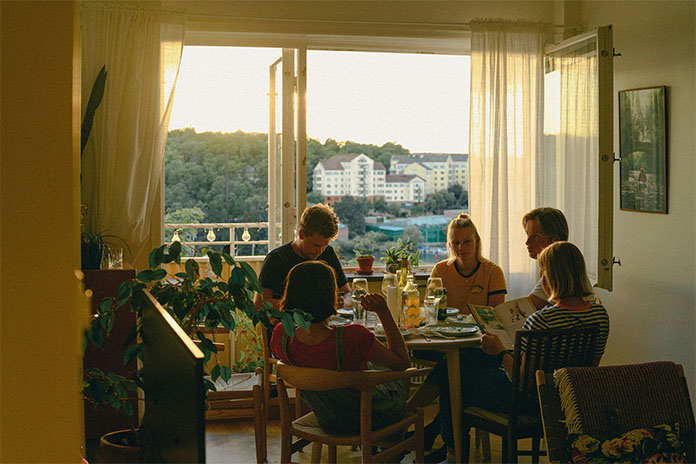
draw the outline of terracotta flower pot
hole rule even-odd
[[[140,463],[140,450],[138,432],[129,429],[112,432],[106,434],[101,437],[99,446],[100,456],[100,462],[105,463]]]
[[[361,274],[372,274],[373,271],[372,268],[375,257],[371,255],[367,255],[365,256],[359,256],[356,258],[359,266],[358,273]]]

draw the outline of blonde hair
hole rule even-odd
[[[481,253],[481,241],[477,229],[470,216],[465,213],[461,213],[449,222],[447,230],[447,239],[449,254],[448,263],[455,261],[457,257],[449,243],[450,239],[450,235],[453,229],[471,228],[473,231],[477,242],[476,251],[476,255],[479,262],[482,258]]]
[[[303,231],[306,236],[311,236],[317,234],[332,241],[337,237],[339,220],[332,208],[324,204],[318,203],[305,209],[300,218],[299,229]]]
[[[569,230],[567,221],[564,215],[560,210],[550,207],[541,207],[532,210],[525,215],[522,220],[524,228],[529,220],[536,220],[541,228],[542,232],[546,235],[553,241],[567,241],[569,236]]]
[[[593,294],[592,286],[587,276],[585,261],[581,252],[576,246],[569,242],[559,241],[548,245],[539,255],[537,259],[540,269],[544,273],[550,295],[550,301],[568,297],[583,297]]]

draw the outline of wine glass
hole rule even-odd
[[[394,287],[398,287],[398,278],[396,274],[386,273],[383,278],[382,283],[381,289],[384,296],[387,297],[388,295],[388,289],[390,286]]]
[[[426,291],[426,296],[436,297],[440,297],[444,288],[441,277],[430,277],[427,282]]]

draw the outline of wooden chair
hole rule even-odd
[[[502,462],[517,462],[518,455],[531,455],[533,463],[538,463],[540,454],[545,454],[540,448],[540,441],[543,436],[543,429],[539,414],[524,414],[521,410],[522,402],[526,395],[536,398],[536,385],[534,373],[538,370],[549,373],[558,368],[572,366],[590,366],[593,362],[598,329],[594,326],[581,328],[535,331],[520,330],[516,332],[514,351],[513,375],[511,381],[510,407],[507,413],[492,412],[478,407],[469,407],[463,410],[462,417],[463,434],[462,438],[463,460],[468,463],[469,451],[469,429],[473,427],[498,435],[502,437]],[[517,439],[532,438],[532,451],[520,451],[517,447]],[[523,355],[522,344],[526,344],[526,350]]]
[[[277,367],[281,421],[281,464],[289,463],[292,454],[309,443],[313,443],[311,463],[320,463],[322,444],[329,446],[329,462],[336,463],[336,446],[360,446],[362,451],[362,462],[394,462],[401,452],[412,449],[416,454],[416,462],[424,462],[423,437],[423,411],[419,408],[416,413],[408,414],[400,420],[383,428],[372,430],[372,392],[376,385],[392,381],[410,378],[422,374],[417,368],[410,368],[404,371],[337,371],[291,366],[278,362]],[[360,433],[350,435],[328,433],[321,428],[313,412],[292,421],[285,381],[303,390],[316,391],[350,388],[360,391]],[[415,428],[415,434],[395,444],[389,441],[389,437],[400,431],[406,431],[412,424]],[[381,451],[373,454],[373,446],[381,446]],[[293,436],[300,438],[293,442]]]
[[[649,363],[598,367],[568,368],[569,375],[573,374],[573,385],[583,428],[582,432],[595,436],[614,436],[632,430],[668,423],[679,422],[687,456],[685,462],[696,463],[694,415],[682,366],[669,362],[653,362]],[[567,462],[571,460],[566,440],[567,432],[564,415],[561,409],[559,394],[552,374],[542,371],[536,371],[536,379],[549,462]],[[608,407],[618,412],[618,416],[610,422],[607,413]]]
[[[238,387],[234,389],[210,392],[208,399],[209,413],[222,409],[236,409],[245,408],[253,411],[257,464],[262,464],[267,463],[267,452],[266,419],[263,380],[263,370],[257,367],[253,383],[247,383],[241,388]]]
[[[271,393],[276,388],[277,382],[277,377],[274,371],[275,367],[279,360],[272,355],[270,347],[270,333],[263,324],[259,324],[259,330],[262,331],[264,352],[263,382],[264,386],[264,403],[266,406],[264,411],[266,423],[268,421],[270,405],[272,404]],[[297,388],[293,388],[293,395],[295,406],[295,417],[301,417],[303,410],[302,401],[298,400],[299,396],[299,392]]]

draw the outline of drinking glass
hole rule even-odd
[[[437,323],[437,315],[440,301],[440,297],[426,296],[424,300],[425,319],[426,325],[435,324]]]
[[[368,293],[368,284],[366,278],[355,278],[352,282],[352,298],[354,314],[354,322],[365,325],[367,321],[366,320],[365,310],[362,308],[361,299],[362,296]]]
[[[398,277],[396,274],[388,273],[384,275],[382,283],[382,292],[387,302],[391,314],[395,321],[399,321],[399,306],[398,297],[399,293],[398,284]]]
[[[108,251],[108,267],[111,269],[123,269],[123,248],[110,248]]]

